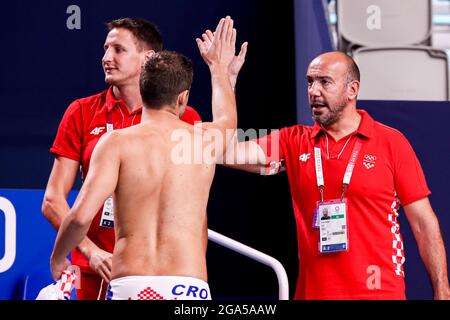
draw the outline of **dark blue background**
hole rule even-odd
[[[450,174],[450,150],[448,140],[449,136],[447,123],[450,118],[450,102],[374,101],[359,101],[359,107],[368,111],[378,121],[398,129],[408,138],[414,149],[425,173],[427,182],[431,191],[430,200],[434,210],[439,220],[444,239],[448,245],[450,238],[450,204],[448,197]],[[406,260],[405,266],[407,297],[413,299],[427,299],[433,296],[425,268],[420,258],[415,240],[402,209],[400,219],[401,230],[404,238]],[[447,248],[447,257],[450,252]]]

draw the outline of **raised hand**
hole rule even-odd
[[[247,52],[248,42],[244,42],[241,47],[241,49],[238,55],[234,57],[229,67],[229,74],[237,77],[238,74],[245,61],[246,54]]]
[[[244,42],[241,46],[240,51],[238,55],[234,56],[228,68],[228,72],[231,84],[232,84],[233,88],[235,87],[238,75],[245,61],[248,46],[248,42]],[[201,45],[206,49],[207,49],[212,45],[215,35],[212,31],[206,30],[202,35],[203,41],[200,41]]]
[[[201,55],[210,68],[216,66],[224,67],[228,72],[228,69],[235,56],[236,31],[233,27],[233,21],[228,15],[226,18],[222,18],[218,24],[214,35],[212,39],[210,39],[203,34],[203,40],[197,38],[196,41]]]

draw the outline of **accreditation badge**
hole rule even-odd
[[[110,228],[114,228],[114,207],[113,198],[111,195],[105,202],[103,206],[102,214],[100,222],[100,226],[103,227]]]
[[[317,208],[320,233],[319,244],[319,253],[330,253],[348,250],[349,245],[348,240],[347,215],[347,203],[346,199],[338,199],[319,203]]]
[[[322,202],[318,201],[315,208],[314,207],[313,218],[312,225],[313,229],[319,229],[320,227],[320,223],[319,216],[318,211],[319,213],[319,204]]]

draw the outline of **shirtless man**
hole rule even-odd
[[[226,130],[236,130],[237,121],[235,97],[228,76],[228,68],[234,58],[236,35],[231,18],[220,19],[213,42],[196,39],[200,52],[211,71],[213,122],[201,124],[201,129],[182,122],[178,117],[187,104],[192,78],[192,64],[186,57],[173,52],[162,52],[152,55],[146,63],[141,74],[140,89],[144,105],[141,124],[104,135],[94,150],[90,170],[75,203],[59,229],[51,259],[51,270],[54,278],[59,280],[61,273],[71,264],[65,256],[85,237],[93,217],[108,196],[114,194],[117,211],[115,218],[116,243],[113,255],[109,299],[211,299],[207,281],[205,236],[207,232],[206,209],[210,187],[214,176],[215,164],[208,161],[199,163],[175,163],[172,152],[179,142],[172,139],[173,132],[185,132],[193,142],[206,134],[219,133],[224,137],[232,137],[225,134]],[[218,159],[223,156],[229,139],[225,139],[211,147],[210,141],[202,142],[200,150],[192,150],[203,154],[207,149]]]

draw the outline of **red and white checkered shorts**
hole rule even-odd
[[[177,276],[127,276],[112,280],[108,289],[107,299],[114,300],[211,300],[209,285],[204,281],[196,278]]]

